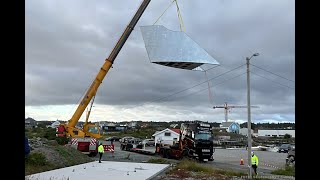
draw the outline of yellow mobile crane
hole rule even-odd
[[[90,109],[87,114],[86,121],[83,126],[83,128],[77,128],[76,125],[78,122],[84,111],[92,99],[94,98],[99,87],[112,65],[115,59],[122,48],[138,21],[151,0],[143,0],[139,8],[136,12],[130,23],[128,25],[107,59],[106,59],[85,95],[82,99],[76,110],[70,120],[66,123],[60,125],[57,129],[57,137],[71,137],[71,144],[77,149],[81,151],[86,154],[96,154],[97,150],[97,140],[101,137],[100,133],[100,129],[98,125],[94,124],[88,122],[88,118],[90,113]],[[90,108],[91,110],[92,104]]]

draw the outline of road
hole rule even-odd
[[[232,149],[216,149],[214,156],[215,160],[212,162],[208,162],[214,166],[229,168],[231,169],[248,170],[248,153],[246,150]],[[259,172],[266,173],[271,173],[271,171],[278,169],[284,168],[285,166],[286,153],[281,153],[265,151],[254,151],[257,156],[258,156],[259,160],[259,166],[258,168]],[[240,165],[240,160],[242,157],[244,161],[244,165]]]
[[[248,172],[248,168],[247,164],[248,160],[248,154],[246,150],[234,149],[216,149],[214,155],[214,161],[210,162],[206,162],[203,164],[217,168],[228,170],[232,170],[244,172]],[[259,175],[269,175],[272,171],[277,169],[284,168],[285,165],[286,153],[282,153],[263,151],[254,151],[259,158],[259,164],[258,171]],[[124,151],[120,150],[120,146],[119,142],[115,142],[115,153],[108,152],[104,154],[102,160],[107,161],[118,161],[125,162],[123,161],[132,162],[146,162],[151,158],[155,158],[155,156],[145,155],[132,152]],[[244,165],[240,165],[240,160],[242,157],[244,161]],[[170,162],[178,162],[178,160],[166,159]],[[155,150],[155,147],[146,147],[146,149]]]

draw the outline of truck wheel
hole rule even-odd
[[[169,149],[165,151],[166,157],[166,158],[170,159],[171,157],[171,149],[170,151]]]
[[[162,150],[162,156],[163,158],[167,158],[167,150],[163,149]]]
[[[162,158],[163,156],[163,149],[159,149],[159,154]]]

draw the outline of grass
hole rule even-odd
[[[291,176],[295,176],[295,167],[286,166],[284,169],[280,169],[272,171],[271,174],[280,175]]]
[[[164,164],[170,164],[166,159],[160,158],[152,158],[148,160],[147,163],[151,163]]]
[[[211,176],[220,176],[235,177],[233,176],[242,177],[247,175],[245,173],[232,171],[217,169],[204,165],[192,160],[183,160],[177,164],[175,168],[171,169],[167,174],[175,174],[181,178],[185,178],[190,176],[198,178],[201,178]]]
[[[51,170],[55,168],[57,168],[56,167],[48,162],[45,157],[42,153],[32,153],[26,158],[25,159],[25,175],[28,175],[37,173],[46,171]]]
[[[67,167],[84,163],[90,162],[93,160],[86,155],[85,155],[75,149],[72,149],[72,147],[66,147],[59,145],[57,146],[51,147],[55,151],[53,151],[49,153],[37,152],[31,152],[27,158],[25,158],[25,175],[29,175],[33,174],[52,170],[60,168]]]
[[[77,163],[75,155],[73,154],[69,151],[68,151],[64,148],[60,146],[56,146],[58,147],[55,147],[55,151],[56,151],[61,155],[59,156],[63,157],[68,164],[67,166],[69,166],[76,165]]]

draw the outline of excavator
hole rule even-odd
[[[113,49],[109,56],[101,67],[98,73],[93,81],[91,85],[88,89],[70,120],[65,123],[60,125],[57,129],[56,135],[59,137],[64,137],[71,138],[71,146],[77,149],[85,154],[93,155],[93,156],[97,154],[97,146],[99,143],[99,138],[101,138],[100,129],[99,125],[88,122],[89,117],[94,99],[98,89],[104,78],[112,66],[118,54],[127,40],[141,16],[150,2],[152,0],[143,0],[143,1],[133,17],[116,44]],[[90,102],[91,100],[91,106],[86,115],[86,120],[82,128],[76,126],[80,118]]]

